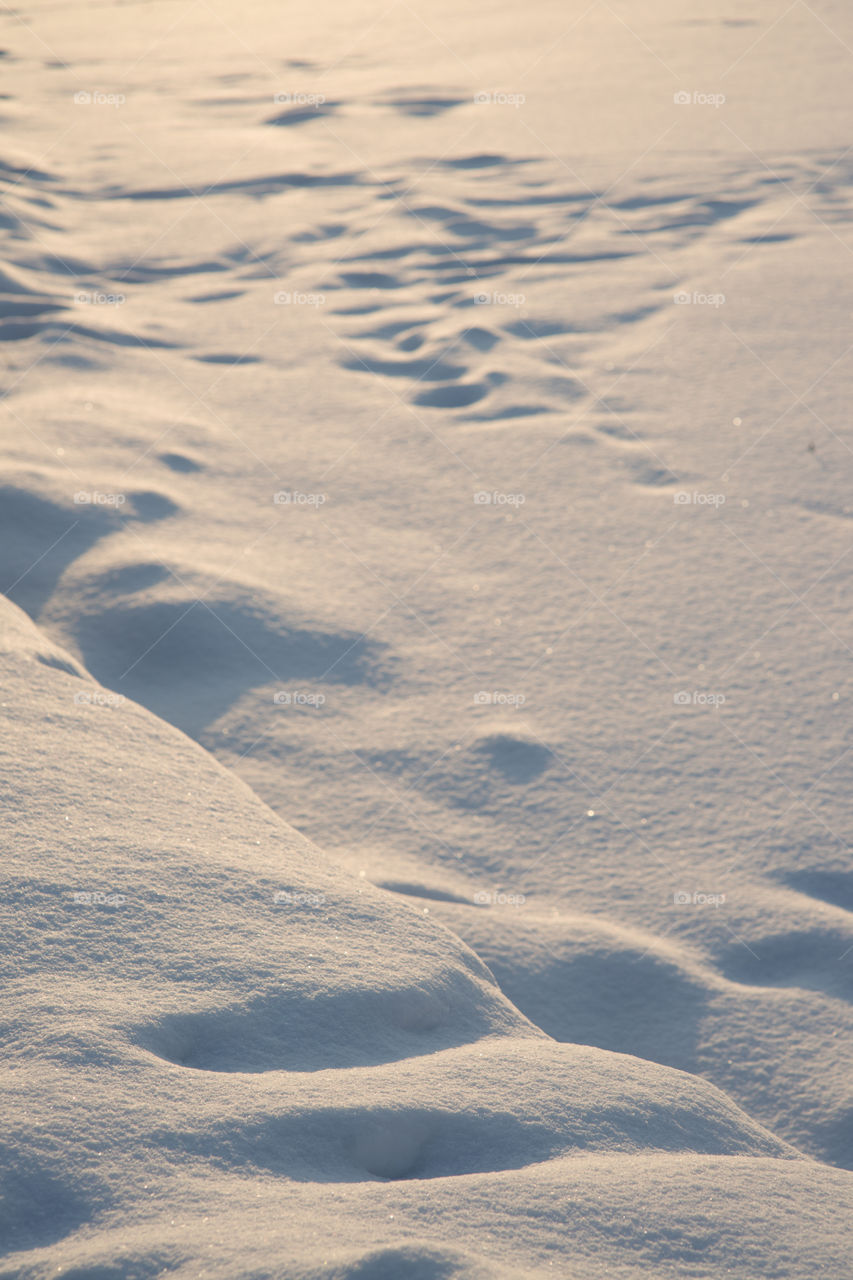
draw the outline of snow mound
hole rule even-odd
[[[240,1199],[253,1185],[316,1188],[446,1182],[532,1171],[569,1159],[697,1156],[726,1161],[774,1159],[780,1171],[803,1165],[795,1154],[703,1080],[633,1057],[556,1043],[515,1012],[476,956],[429,915],[337,869],[197,747],[148,712],[75,674],[31,659],[41,644],[37,628],[7,602],[2,662],[9,714],[5,752],[13,777],[19,831],[2,875],[15,977],[7,983],[8,1100],[5,1136],[12,1188],[5,1209],[23,1275],[58,1248],[68,1259],[118,1214],[140,1224],[161,1212],[174,1219],[175,1199],[200,1178]],[[416,1262],[437,1274],[476,1274],[481,1264],[472,1236],[473,1261],[440,1253]],[[346,1274],[382,1274],[397,1254],[380,1252],[348,1262]],[[50,792],[50,813],[34,808],[31,798]],[[16,763],[27,740],[30,770]]]

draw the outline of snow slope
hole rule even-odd
[[[268,1274],[271,1265],[288,1275],[403,1274],[436,1275],[539,1274],[560,1256],[590,1256],[590,1274],[628,1274],[652,1259],[664,1274],[714,1274],[747,1247],[762,1267],[806,1267],[806,1255],[821,1255],[826,1273],[842,1275],[846,1255],[822,1235],[826,1202],[849,1191],[848,1176],[803,1159],[700,1078],[633,1057],[553,1041],[526,1021],[503,997],[479,959],[436,921],[337,868],[181,733],[96,684],[10,604],[4,606],[4,774],[10,823],[2,892],[10,965],[4,978],[4,1237],[13,1250],[4,1275],[185,1274]],[[491,1234],[492,1217],[519,1224],[511,1257]],[[708,1204],[687,1211],[698,1187],[707,1183],[718,1201],[711,1230]],[[634,1199],[638,1176],[651,1208],[647,1218]],[[758,1187],[767,1198],[760,1222],[751,1221]],[[752,1196],[737,1206],[738,1188],[747,1177]],[[568,1244],[566,1213],[581,1218]],[[608,1237],[603,1215],[625,1223]],[[668,1225],[674,1196],[679,1226]]]
[[[850,1240],[842,1206],[853,1167],[849,669],[850,437],[851,13],[837,0],[683,10],[669,1],[452,5],[157,1],[27,3],[2,15],[0,334],[4,465],[0,497],[6,751],[7,1108],[7,1275],[535,1275],[847,1275]]]

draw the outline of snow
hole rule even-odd
[[[3,744],[3,1276],[442,1277],[849,1277],[853,1153],[849,715],[850,387],[850,13],[836,0],[685,13],[670,1],[583,4],[273,5],[29,1],[3,17],[2,273],[4,472],[0,500]]]

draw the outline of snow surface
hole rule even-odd
[[[853,976],[849,580],[853,14],[837,0],[680,7],[671,0],[498,4],[141,0],[28,1],[3,13],[0,316],[4,428],[0,555],[3,732],[1,1277],[487,1278],[798,1277],[851,1278]]]

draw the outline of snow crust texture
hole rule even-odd
[[[850,1280],[853,1167],[853,904],[848,583],[851,545],[851,13],[837,0],[747,6],[603,3],[277,3],[30,0],[0,16],[0,339],[4,464],[0,492],[0,696],[2,719],[0,1278],[274,1280],[675,1280]]]

